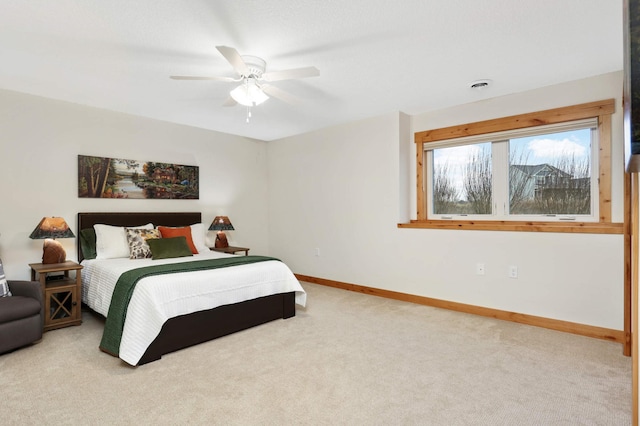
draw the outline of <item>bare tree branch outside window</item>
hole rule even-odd
[[[564,155],[556,159],[551,166],[563,173],[557,173],[551,176],[551,183],[546,187],[537,189],[535,200],[535,205],[540,212],[547,214],[565,214],[569,215],[586,214],[590,214],[591,206],[591,198],[590,189],[591,185],[590,172],[590,163],[588,158],[578,158],[574,155]]]
[[[512,214],[520,214],[524,212],[525,207],[527,204],[527,189],[530,184],[530,179],[527,175],[514,165],[523,165],[528,164],[529,153],[522,150],[516,151],[510,151],[509,174],[509,186],[510,192],[509,197],[509,212]]]
[[[474,214],[492,214],[492,177],[491,154],[490,149],[483,147],[473,151],[470,155],[469,161],[465,164],[463,172],[463,186],[469,205],[469,213]]]
[[[457,205],[459,201],[459,192],[454,183],[452,166],[450,164],[448,160],[440,164],[434,164],[433,183],[433,208],[435,214],[453,214],[458,213],[457,209]]]

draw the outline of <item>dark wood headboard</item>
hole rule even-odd
[[[103,224],[117,226],[137,226],[152,223],[156,226],[170,226],[174,227],[181,226],[187,226],[201,222],[201,212],[137,212],[133,213],[125,212],[91,212],[87,213],[78,213],[78,236],[81,229],[91,228],[96,224]],[[77,247],[78,262],[82,262],[83,258],[80,242],[78,240]]]

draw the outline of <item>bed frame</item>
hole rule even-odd
[[[159,334],[147,349],[137,365],[141,365],[158,360],[165,354],[243,330],[281,318],[285,319],[295,316],[295,292],[289,292],[264,297],[172,318],[165,322]],[[118,226],[136,226],[148,223],[165,226],[185,226],[201,222],[201,212],[156,213],[78,213],[78,232],[83,229],[92,228],[94,224],[104,224]],[[83,260],[82,251],[78,242],[77,254],[79,263]]]

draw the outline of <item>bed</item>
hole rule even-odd
[[[176,316],[166,312],[156,315],[156,311],[161,311],[166,303],[153,301],[157,297],[152,293],[148,296],[141,296],[149,293],[151,284],[145,281],[153,278],[141,278],[130,301],[145,305],[154,314],[147,318],[130,307],[125,319],[122,345],[125,345],[125,333],[128,341],[140,339],[141,343],[135,342],[132,350],[120,348],[119,358],[132,365],[141,365],[161,359],[162,355],[275,320],[294,317],[296,312],[295,304],[305,305],[307,295],[286,265],[275,261],[265,261],[258,264],[236,266],[208,271],[207,284],[213,290],[237,279],[251,282],[249,287],[258,291],[260,297],[255,297],[243,290],[235,291],[234,300],[220,289],[220,300],[214,302],[212,295],[188,290],[197,280],[191,278],[185,283],[178,283],[175,291],[190,291],[198,296],[189,293],[185,298],[198,301],[197,308],[180,309],[188,311]],[[156,226],[183,227],[201,223],[201,214],[197,212],[152,213],[78,213],[78,236],[87,234],[82,230],[93,229],[94,225],[108,225],[122,227],[132,227],[150,223]],[[96,285],[92,281],[98,274],[99,259],[85,259],[81,240],[78,245],[78,260],[83,266],[83,304],[109,319],[104,307],[90,295]],[[154,263],[149,259],[138,260],[113,259],[115,267],[110,265],[110,274],[129,263],[136,264]],[[268,265],[274,265],[281,270],[273,273],[279,274],[277,279],[265,278],[265,283],[261,284],[262,277],[271,277],[271,272],[265,272]],[[208,259],[214,257],[239,257],[216,252],[204,252],[200,255]],[[165,277],[163,286],[176,277],[184,279],[184,272]],[[188,272],[202,281],[204,272]],[[156,330],[141,330],[154,321]],[[212,305],[211,309],[201,309],[205,305]],[[275,288],[273,281],[283,284]],[[169,264],[179,259],[168,259]]]

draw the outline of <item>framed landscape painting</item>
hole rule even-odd
[[[199,199],[199,166],[192,166],[164,163],[113,158],[78,155],[78,198],[113,198],[136,199]]]

